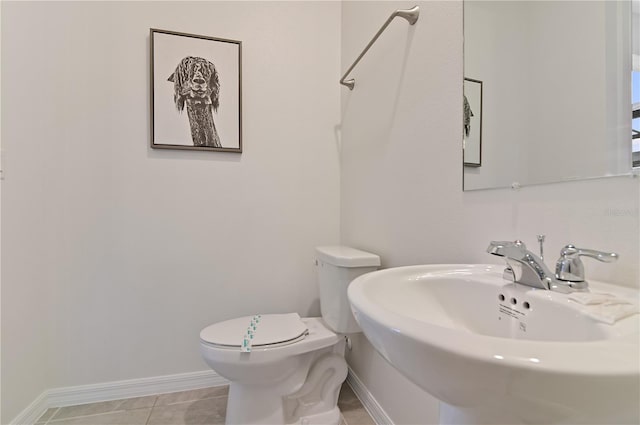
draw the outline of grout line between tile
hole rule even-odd
[[[104,415],[131,411],[145,409],[153,409],[148,407],[141,407],[143,408],[121,409],[113,410],[104,412],[91,414],[74,416],[52,420],[54,421],[49,420],[45,425],[53,425],[58,422],[77,419],[78,418],[86,418]]]
[[[188,403],[192,403],[197,401],[206,400],[210,400],[222,398],[226,398],[229,396],[226,394],[222,395],[219,395],[210,397],[200,398],[189,400],[180,401],[163,405],[153,406],[155,407],[172,406],[180,404]]]
[[[51,421],[52,418],[57,414],[60,409],[60,407],[56,408],[55,409],[55,410],[50,416],[44,423],[43,425],[48,425]]]
[[[152,414],[153,410],[155,406],[155,400],[154,402],[154,406],[152,406],[149,410],[148,416],[147,417],[145,421],[145,425],[148,425],[150,418]]]
[[[148,425],[150,418],[156,405],[158,401],[159,396],[157,394],[154,399],[154,401],[149,411],[149,413],[145,421],[145,425]]]

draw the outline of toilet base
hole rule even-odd
[[[341,421],[340,409],[336,406],[326,411],[299,417],[287,417],[284,407],[282,397],[269,391],[252,391],[248,393],[246,388],[240,388],[232,383],[230,386],[225,425],[339,425]]]
[[[282,381],[268,385],[244,385],[238,382],[231,382],[229,390],[225,423],[231,425],[339,425],[341,421],[337,401],[341,386],[346,378],[348,369],[343,355],[334,352],[344,347],[340,342],[330,349],[318,352],[308,358],[307,366],[298,368],[297,372]]]
[[[341,421],[341,415],[338,407],[336,407],[329,411],[313,415],[306,416],[301,418],[296,422],[291,425],[340,425]]]

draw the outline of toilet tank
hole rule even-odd
[[[380,266],[380,259],[378,255],[344,246],[323,246],[316,248],[316,260],[322,317],[325,323],[334,331],[338,333],[350,333],[361,332],[360,328],[353,317],[347,295],[347,288],[351,281],[362,274],[374,271]]]

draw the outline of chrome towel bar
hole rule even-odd
[[[394,18],[399,16],[407,20],[411,26],[417,22],[419,15],[419,6],[415,6],[410,9],[399,9],[392,13],[390,16],[373,38],[367,45],[355,61],[344,74],[339,83],[346,86],[352,91],[356,83],[354,79],[344,80],[348,75],[359,62],[373,44]]]

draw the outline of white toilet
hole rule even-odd
[[[358,276],[377,269],[381,259],[376,255],[344,246],[316,247],[317,269],[322,318],[300,318],[297,313],[247,316],[212,324],[200,332],[200,351],[207,364],[219,374],[230,381],[226,418],[226,424],[246,425],[293,424],[308,425],[340,424],[340,414],[337,403],[340,388],[347,375],[347,366],[344,356],[345,342],[344,335],[361,331],[352,315],[347,296],[347,285]]]

